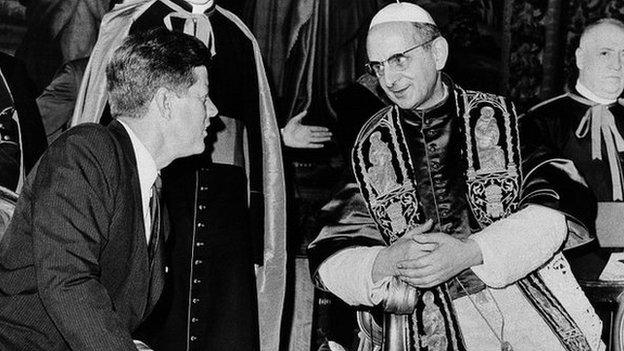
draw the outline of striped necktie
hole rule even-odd
[[[161,234],[161,205],[160,201],[161,187],[162,185],[160,176],[157,176],[151,189],[151,194],[149,206],[150,208],[151,228],[151,232],[150,239],[148,245],[148,255],[150,263],[153,261]]]

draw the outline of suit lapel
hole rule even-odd
[[[140,281],[145,285],[146,293],[146,303],[142,319],[146,318],[153,309],[162,291],[164,284],[164,262],[163,257],[164,235],[160,235],[161,240],[158,244],[154,260],[150,263],[148,257],[148,251],[143,219],[143,211],[140,184],[137,167],[136,158],[130,137],[122,124],[114,119],[107,127],[120,144],[124,154],[124,159],[130,171],[130,177],[132,192],[132,200],[139,210],[135,213],[134,223],[136,223],[134,242],[136,242],[134,254],[138,256],[144,268],[145,275]],[[163,233],[166,231],[166,212],[163,207],[163,212],[161,212],[161,226]]]
[[[120,144],[123,151],[125,164],[127,165],[130,172],[130,177],[132,192],[132,200],[140,210],[135,213],[134,223],[141,223],[139,230],[136,231],[137,238],[137,242],[143,243],[141,255],[145,257],[146,264],[147,266],[147,244],[145,239],[146,237],[143,222],[143,210],[140,185],[136,160],[136,158],[130,137],[122,124],[115,120],[113,120],[107,127]]]

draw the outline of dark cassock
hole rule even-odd
[[[103,20],[100,35],[89,62],[77,102],[73,124],[100,119],[106,102],[101,81],[105,61],[127,34],[162,26],[196,36],[211,49],[212,57],[206,57],[210,86],[210,97],[219,110],[219,117],[212,120],[204,154],[175,161],[163,171],[163,193],[171,219],[172,235],[169,244],[168,281],[157,311],[144,329],[151,339],[148,344],[158,350],[244,350],[277,349],[285,280],[285,228],[284,185],[279,135],[265,73],[255,39],[241,21],[231,13],[211,3],[200,10],[181,0],[156,0],[117,5]]]
[[[531,174],[521,163],[516,110],[506,98],[481,92],[464,90],[443,75],[447,94],[443,101],[427,110],[405,110],[391,105],[376,113],[362,128],[352,150],[352,165],[357,183],[347,184],[323,210],[328,222],[309,249],[313,278],[318,287],[330,291],[358,309],[358,320],[361,331],[358,350],[418,350],[478,350],[497,345],[504,350],[517,348],[559,350],[592,350],[604,347],[600,339],[601,323],[571,274],[569,266],[560,251],[565,235],[569,237],[565,244],[572,247],[588,240],[595,204],[591,201],[578,201],[588,190],[555,167],[550,174]],[[394,277],[387,277],[375,283],[369,276],[379,249],[394,242],[427,220],[433,219],[435,229],[460,239],[470,237],[480,245],[484,263],[468,269],[443,284],[427,289],[415,288]],[[554,209],[567,215],[556,225],[540,219]],[[543,191],[543,185],[551,176],[563,179],[565,186]],[[375,85],[368,84],[369,92],[377,94]]]
[[[606,101],[598,97],[578,82],[569,92],[546,101],[530,109],[521,120],[522,131],[524,138],[523,156],[536,168],[536,172],[545,172],[554,165],[565,171],[571,177],[583,182],[589,190],[589,196],[596,199],[603,208],[608,210],[609,206],[623,200],[622,189],[622,172],[624,144],[621,134],[624,129],[624,107],[620,101]],[[570,262],[574,275],[580,280],[597,280],[614,249],[600,248],[597,240],[587,244],[566,252],[566,256]]]

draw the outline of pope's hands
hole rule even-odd
[[[476,242],[471,239],[461,240],[444,233],[429,233],[424,235],[412,236],[412,240],[422,245],[433,245],[434,249],[423,255],[399,261],[397,264],[397,277],[403,281],[413,286],[421,288],[427,288],[435,286],[445,282],[457,275],[464,270],[475,265],[481,264],[482,260],[481,250]]]
[[[374,263],[372,274],[373,282],[377,282],[385,277],[398,275],[397,266],[398,262],[419,257],[431,251],[434,247],[433,245],[421,244],[412,239],[432,229],[432,221],[428,220],[427,222],[405,234],[391,245],[380,250]]]
[[[390,246],[381,249],[374,263],[372,274],[373,283],[388,276],[396,276],[403,281],[413,286],[421,288],[428,288],[445,282],[469,267],[480,264],[482,260],[481,251],[476,242],[470,239],[460,240],[442,232],[430,232],[433,221],[429,220],[422,225],[407,233]]]

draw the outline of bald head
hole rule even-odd
[[[582,34],[579,47],[576,51],[576,63],[579,70],[579,82],[586,88],[598,96],[605,99],[614,100],[621,94],[624,89],[624,23],[613,19],[603,19],[587,27]]]
[[[612,27],[616,30],[618,29],[624,32],[624,23],[616,19],[610,18],[604,18],[590,24],[586,26],[581,35],[579,47],[587,47],[588,43],[595,39],[596,35],[600,35],[601,31],[600,29],[606,27]]]

